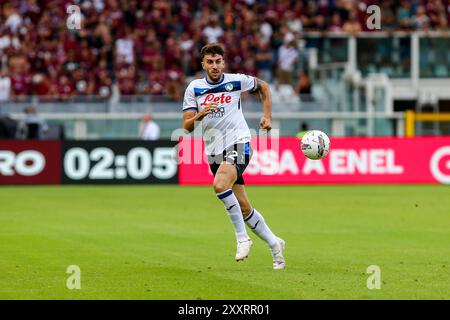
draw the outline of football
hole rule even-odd
[[[328,154],[330,147],[330,140],[328,136],[324,132],[317,130],[313,130],[306,132],[303,136],[301,140],[301,149],[304,155],[308,158],[314,160],[322,159]]]

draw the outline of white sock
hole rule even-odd
[[[279,243],[277,238],[266,224],[264,219],[262,215],[254,208],[245,220],[246,223],[249,227],[256,235],[262,239],[267,242],[267,243],[271,249],[276,249]]]
[[[230,188],[226,191],[216,194],[219,199],[224,203],[225,207],[231,222],[235,230],[236,237],[238,241],[245,240],[249,238],[246,230],[244,221],[239,203],[236,197]]]

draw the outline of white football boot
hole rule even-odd
[[[273,269],[279,270],[280,269],[284,269],[286,264],[285,261],[285,260],[282,254],[284,249],[285,249],[285,242],[283,239],[279,238],[277,238],[279,242],[279,244],[278,248],[274,249],[272,249],[273,267]]]
[[[249,237],[248,239],[241,240],[237,242],[237,250],[236,254],[235,259],[237,262],[242,261],[246,258],[248,257],[250,250],[252,246],[252,241]]]

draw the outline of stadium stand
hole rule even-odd
[[[247,1],[193,1],[81,0],[76,1],[58,0],[10,0],[0,2],[0,34],[1,78],[0,99],[18,101],[25,96],[37,95],[44,99],[65,101],[74,96],[87,95],[107,98],[114,94],[115,87],[121,96],[146,94],[166,96],[175,101],[181,100],[186,81],[199,75],[200,67],[198,56],[199,49],[207,42],[221,41],[227,48],[228,71],[254,74],[271,82],[276,82],[278,53],[286,37],[301,38],[304,31],[341,32],[355,33],[368,30],[365,23],[367,7],[375,3],[381,7],[383,30],[448,30],[450,19],[449,0],[378,1],[372,0],[356,1],[348,0],[292,1],[287,0]],[[66,25],[67,16],[66,7],[71,4],[79,5],[82,13],[82,29],[69,32]]]

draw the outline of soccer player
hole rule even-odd
[[[186,89],[183,104],[183,128],[190,132],[194,131],[195,122],[201,122],[203,138],[205,143],[205,150],[211,170],[214,175],[214,190],[218,198],[224,205],[235,231],[237,243],[236,261],[242,261],[248,257],[252,245],[252,241],[246,232],[245,223],[257,236],[266,241],[271,250],[274,269],[285,269],[285,260],[282,254],[285,246],[285,241],[278,237],[270,230],[263,217],[251,204],[247,196],[244,186],[244,180],[242,176],[250,160],[252,153],[250,146],[251,135],[243,114],[240,96],[242,92],[248,91],[259,94],[263,105],[264,114],[259,124],[261,129],[271,130],[271,114],[272,104],[269,86],[264,81],[248,75],[224,73],[225,64],[223,47],[219,44],[214,43],[204,46],[201,50],[201,64],[206,74],[205,78],[193,80]]]

